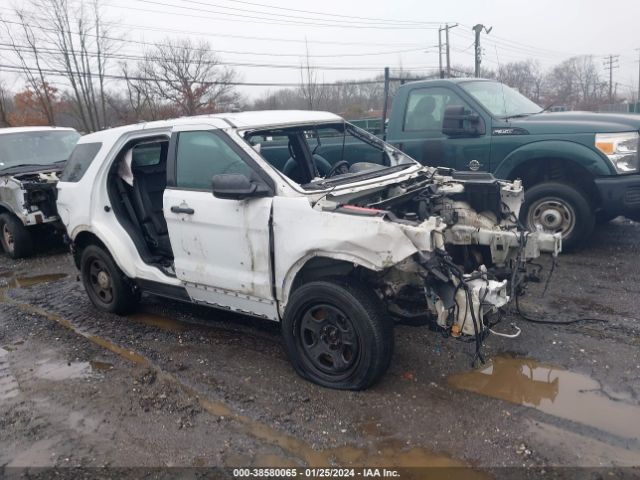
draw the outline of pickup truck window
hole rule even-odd
[[[187,131],[179,134],[178,141],[177,155],[176,186],[183,189],[210,190],[212,177],[219,174],[243,174],[251,178],[252,170],[245,162],[223,139],[219,134],[211,131]]]
[[[437,87],[424,88],[416,89],[410,92],[405,113],[404,126],[403,131],[423,131],[428,130],[441,131],[444,112],[446,107],[456,105],[467,106],[465,102],[455,93],[447,88]]]
[[[459,85],[472,96],[496,117],[505,117],[524,116],[540,112],[542,110],[540,106],[536,104],[515,90],[501,83],[488,81],[471,81],[462,83]]]

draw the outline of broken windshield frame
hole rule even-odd
[[[243,137],[264,160],[281,175],[306,190],[323,188],[324,185],[333,185],[383,176],[419,164],[403,153],[370,133],[347,122],[329,122],[250,131],[245,132]],[[320,175],[307,182],[299,182],[287,175],[267,153],[269,149],[268,144],[254,140],[262,136],[267,141],[278,141],[278,138],[295,132],[302,133],[307,144],[308,150],[312,153],[315,166]],[[331,167],[343,160],[349,160],[350,167],[356,163],[371,164],[372,168],[359,169],[354,172],[347,172],[326,177],[327,171],[322,172],[323,161],[325,171],[330,162]],[[379,152],[379,157],[376,157],[375,151]],[[328,162],[322,156],[327,156]],[[357,156],[362,155],[362,160]]]

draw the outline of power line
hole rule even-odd
[[[299,87],[303,85],[302,83],[259,82],[245,82],[231,81],[227,82],[221,81],[205,81],[203,82],[194,82],[203,85],[238,86],[259,87]],[[318,83],[318,86],[327,87],[332,87],[356,85],[370,85],[383,83],[385,80],[363,80],[361,81],[350,81],[327,83]],[[96,77],[95,73],[92,75],[86,72],[73,71],[69,72],[62,70],[45,68],[41,70],[45,74],[55,76],[66,77],[70,74],[80,77]],[[149,77],[117,75],[111,74],[103,74],[104,79],[124,80],[147,81],[147,82],[156,81],[155,79]],[[32,72],[37,73],[38,69],[31,67],[24,68],[12,65],[0,64],[0,69],[7,72],[16,73],[21,73],[25,70]],[[170,81],[161,79],[157,81],[167,83]]]
[[[295,57],[326,58],[357,57],[366,56],[381,56],[394,54],[424,51],[425,48],[399,50],[384,52],[366,52],[339,54],[324,55],[320,54],[312,55],[314,54],[296,53],[285,53],[263,52],[253,52],[232,50],[228,50],[213,48],[211,50],[216,53],[232,54],[237,55],[273,56],[278,57]],[[23,48],[25,52],[31,52],[31,47],[27,45],[18,45],[18,47]],[[13,47],[14,44],[0,43],[0,46],[9,46]],[[47,48],[43,48],[40,50],[50,50],[55,51],[55,49]],[[63,53],[62,50],[57,50],[58,53]],[[123,40],[123,42],[127,42],[127,40]]]
[[[558,56],[568,57],[573,56],[577,56],[580,54],[559,51],[531,45],[505,38],[494,34],[492,36],[494,43],[513,44],[515,46],[525,50],[532,50],[540,52],[545,51],[551,54]],[[473,27],[469,25],[462,25],[469,29],[473,29]]]
[[[321,21],[329,21],[338,24],[353,24],[355,23],[367,25],[407,26],[417,27],[421,27],[425,25],[434,25],[438,22],[426,21],[397,21],[386,19],[367,19],[364,23],[360,17],[352,17],[351,15],[349,20],[344,20],[345,15],[331,15],[320,13],[311,13],[315,15],[330,16],[340,19],[335,19],[318,18],[296,15],[292,15],[273,13],[266,11],[261,11],[257,10],[232,7],[195,0],[181,0],[181,3],[186,3],[206,6],[247,13],[254,13],[262,15],[266,15],[276,17],[283,17],[287,19]],[[273,6],[259,5],[270,10],[273,10]],[[292,11],[291,10],[280,8],[280,10]],[[202,9],[204,11],[212,12],[214,11]],[[276,19],[281,21],[281,18]]]
[[[222,66],[260,68],[287,69],[291,69],[300,70],[301,64],[288,64],[266,63],[215,61],[195,61],[178,61],[177,63],[187,64],[218,65]],[[323,65],[313,65],[310,67],[316,70],[339,71],[380,71],[383,67],[375,66],[345,66]],[[86,52],[85,54],[91,57],[96,57],[100,56],[107,59],[126,60],[135,60],[139,61],[146,60],[144,56],[128,55],[109,53],[101,53],[98,56],[97,52]],[[414,71],[435,68],[435,66],[424,65],[418,66],[402,67],[406,70]],[[40,50],[44,53],[53,54],[57,53],[62,54],[62,50],[48,50],[44,48]],[[0,51],[14,51],[14,47],[0,47]],[[151,61],[158,61],[161,57],[154,56],[145,57]],[[29,53],[32,51],[27,49],[23,49],[19,51]]]
[[[438,27],[412,26],[392,26],[344,24],[333,24],[297,21],[281,20],[248,15],[236,14],[180,5],[170,4],[153,0],[133,0],[139,2],[159,6],[174,8],[198,12],[213,13],[217,15],[221,15],[235,17],[241,17],[241,19],[224,19],[224,21],[234,21],[244,23],[254,23],[276,25],[288,25],[314,27],[321,27],[359,29],[405,30],[422,30],[426,28],[436,28]],[[147,9],[138,8],[127,5],[126,10],[137,10],[149,13],[181,16],[193,18],[217,20],[223,20],[217,17],[207,16],[176,12],[156,10],[151,11]],[[265,12],[255,12],[263,14]]]
[[[334,17],[344,18],[344,15],[327,13],[321,12],[297,9],[276,6],[240,0],[226,0],[230,2],[263,7],[273,9],[318,15]],[[361,20],[388,21],[395,23],[425,23],[440,24],[443,22],[417,22],[409,20],[393,20],[379,18],[365,17],[349,15],[350,18]]]
[[[145,30],[165,33],[169,32],[200,36],[217,37],[250,40],[254,40],[275,42],[307,44],[351,46],[364,46],[407,47],[423,48],[421,44],[417,43],[403,43],[387,42],[383,43],[369,42],[355,42],[333,41],[306,39],[308,40],[285,38],[254,36],[250,36],[231,34],[220,34],[189,29],[189,30],[166,28],[116,22],[105,22],[106,25],[112,26],[116,26],[130,30]],[[41,20],[46,20],[46,18],[36,15],[32,12],[26,12],[29,17]],[[17,17],[11,9],[0,7],[0,10],[4,10],[9,11],[12,16]],[[123,7],[114,6],[118,8],[125,8]],[[147,12],[150,10],[143,10]]]
[[[218,65],[241,67],[274,68],[291,69],[300,69],[300,64],[273,64],[245,62],[236,62],[218,61]],[[319,70],[354,71],[379,71],[383,68],[379,66],[357,66],[313,65],[313,68]],[[108,40],[126,43],[131,43],[143,45],[151,47],[162,46],[170,46],[181,49],[194,50],[203,50],[198,48],[190,48],[178,45],[171,45],[164,43],[155,43],[142,41],[128,40],[103,35],[100,37]],[[139,56],[126,58],[124,55],[101,53],[106,58],[115,58],[123,60],[141,60],[145,57]],[[433,66],[425,65],[406,67],[405,70],[421,70],[433,68]],[[46,31],[56,32],[56,29],[34,25],[31,27]],[[19,22],[4,20],[5,23],[15,24],[19,24]],[[96,37],[95,34],[86,33],[87,36]],[[74,33],[65,30],[64,33]],[[64,53],[58,49],[57,53]]]

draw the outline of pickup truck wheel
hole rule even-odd
[[[10,257],[15,259],[29,256],[33,250],[33,242],[30,233],[20,220],[12,215],[6,213],[0,215],[0,241],[4,250]]]
[[[547,182],[535,186],[525,191],[525,199],[520,213],[521,220],[528,230],[535,231],[537,225],[541,225],[545,232],[562,233],[563,248],[568,250],[579,247],[582,242],[592,233],[595,225],[595,216],[585,196],[573,186],[567,184],[554,182]]]
[[[393,352],[393,323],[384,315],[385,310],[372,290],[353,282],[316,281],[303,285],[292,293],[282,324],[282,331],[288,356],[297,372],[303,377],[322,386],[338,389],[360,390],[368,387],[378,380],[387,369]]]
[[[139,292],[135,291],[125,275],[116,265],[111,256],[100,247],[95,245],[90,245],[83,250],[81,257],[81,276],[85,290],[93,304],[101,310],[122,315],[132,310],[138,302],[140,297]]]

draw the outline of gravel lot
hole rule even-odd
[[[543,284],[533,284],[521,303],[522,310],[556,321],[589,317],[602,320],[555,326],[530,323],[510,314],[495,330],[513,333],[512,321],[523,331],[517,339],[489,336],[483,350],[490,363],[474,371],[470,366],[474,345],[446,338],[424,327],[397,326],[396,351],[389,372],[377,386],[361,393],[325,390],[298,378],[284,355],[277,325],[217,311],[146,296],[137,313],[126,318],[97,312],[88,301],[69,256],[58,246],[32,259],[16,261],[0,256],[0,474],[9,467],[71,466],[152,467],[356,465],[361,466],[465,466],[464,478],[502,476],[511,471],[500,467],[532,467],[520,473],[531,478],[569,475],[569,470],[548,467],[605,467],[616,478],[640,473],[623,467],[640,466],[640,224],[620,219],[602,227],[585,250],[561,257],[546,295],[542,297]],[[551,263],[544,259],[545,275]]]

